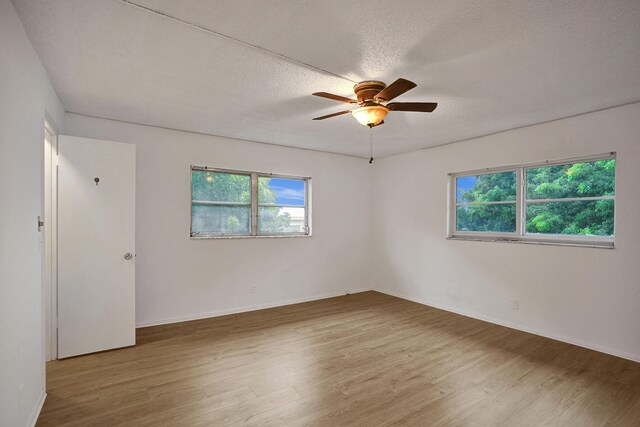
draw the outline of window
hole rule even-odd
[[[203,238],[212,237],[243,237],[299,235],[310,235],[309,206],[309,178],[280,176],[253,172],[235,171],[191,166],[191,237]]]
[[[489,169],[483,171],[451,174],[451,201],[449,227],[449,237],[545,243],[573,244],[612,247],[614,235],[615,187],[615,152],[610,154],[527,165]]]
[[[278,178],[258,175],[258,234],[272,234],[291,233],[304,234],[307,226],[305,201],[306,197],[306,180],[297,178]]]
[[[516,232],[516,199],[517,175],[516,171],[507,171],[503,172],[456,177],[456,231],[493,232]]]
[[[192,170],[192,235],[251,235],[251,174],[228,173],[208,171]]]

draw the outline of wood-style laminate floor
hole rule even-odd
[[[547,425],[570,426],[640,426],[640,364],[373,292],[359,294],[253,312],[137,330],[138,346],[49,363],[47,367],[47,399],[37,425],[42,426],[224,426],[228,425],[287,426],[395,425],[444,426],[528,426]]]

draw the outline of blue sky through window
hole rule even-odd
[[[474,187],[477,181],[477,176],[467,176],[465,177],[460,177],[456,179],[456,201],[459,202],[461,201],[462,193]]]
[[[276,204],[292,205],[304,207],[305,187],[305,182],[302,180],[287,179],[279,178],[271,178],[268,186],[276,194]]]

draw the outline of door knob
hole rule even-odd
[[[128,253],[130,252],[124,254],[124,259],[127,260],[131,260],[133,257],[132,253]]]

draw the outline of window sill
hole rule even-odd
[[[257,236],[249,235],[224,235],[216,236],[212,235],[198,236],[190,236],[190,240],[212,240],[219,239],[223,240],[228,239],[258,239],[285,238],[307,238],[313,236],[310,234],[289,234],[287,235],[255,235]]]
[[[456,235],[447,237],[447,240],[479,241],[484,242],[513,243],[519,244],[538,245],[566,246],[573,247],[581,247],[603,249],[615,249],[614,242],[609,242],[587,241],[582,242],[573,240],[574,241],[543,240],[545,239],[515,239],[491,237],[465,236]]]

